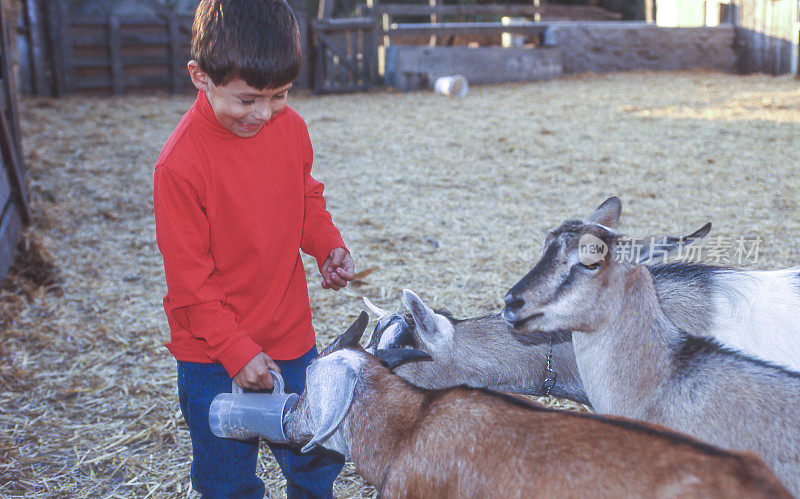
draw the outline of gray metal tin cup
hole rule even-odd
[[[283,422],[299,397],[297,394],[284,392],[285,385],[281,375],[274,371],[270,371],[274,381],[273,393],[244,393],[242,389],[232,381],[232,393],[221,393],[214,398],[209,409],[209,423],[212,433],[218,437],[242,440],[248,440],[254,438],[262,438],[274,443],[289,443],[288,437],[285,433]]]

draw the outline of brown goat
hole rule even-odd
[[[350,456],[358,472],[385,497],[563,497],[586,493],[603,497],[635,496],[650,497],[792,497],[763,463],[753,455],[725,451],[654,425],[623,419],[557,411],[487,391],[462,387],[439,390],[427,390],[415,387],[393,373],[357,344],[369,320],[364,312],[353,325],[321,354],[309,368],[306,386],[287,424],[289,439],[307,451],[317,445]]]

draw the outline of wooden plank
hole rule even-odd
[[[49,60],[53,75],[53,81],[52,85],[53,95],[57,97],[63,96],[66,92],[64,77],[64,70],[65,62],[61,57],[63,41],[61,37],[62,31],[58,19],[58,6],[56,2],[44,2],[44,12],[47,36],[47,51],[49,56]]]
[[[319,0],[317,19],[329,19],[333,17],[334,9],[335,7],[334,0]]]
[[[188,24],[191,30],[192,16],[177,14],[169,10],[170,14],[166,16],[127,16],[119,18],[123,27],[130,27],[162,29],[167,25],[170,17],[175,17],[179,27]],[[107,27],[107,21],[94,19],[74,20],[71,26],[79,28],[83,27],[99,29]]]
[[[124,67],[155,66],[167,67],[172,61],[168,57],[162,56],[121,56],[121,62]],[[106,57],[81,57],[73,59],[73,64],[76,69],[95,68],[110,68],[111,64],[110,58]]]
[[[166,33],[154,34],[120,33],[120,45],[146,45],[165,46],[170,42]],[[106,47],[108,43],[107,35],[94,33],[75,33],[73,42],[75,47]]]
[[[470,16],[487,15],[510,16],[533,16],[540,10],[537,6],[521,4],[495,4],[473,5],[439,5],[433,6],[421,4],[380,4],[374,9],[380,14],[387,14],[391,16],[428,16],[432,15],[447,16]]]
[[[341,64],[354,73],[359,73],[358,68],[354,64],[351,57],[347,54],[347,48],[340,43],[338,43],[335,39],[323,34],[318,34],[319,39],[326,47],[329,50],[338,57]]]
[[[59,37],[57,41],[58,50],[57,55],[63,62],[63,83],[64,93],[71,93],[72,87],[73,68],[70,62],[72,59],[72,46],[73,42],[70,29],[71,17],[69,10],[69,6],[67,0],[57,0],[58,9],[57,26],[59,26]]]
[[[0,221],[0,280],[4,279],[13,263],[17,244],[23,225],[23,217],[17,205],[12,202],[7,205],[7,209],[3,212]]]
[[[13,193],[12,185],[11,185],[8,174],[3,167],[0,171],[0,211],[9,201]]]
[[[417,23],[411,23],[395,24],[391,26],[387,33],[390,38],[406,36],[413,36],[437,34],[441,36],[452,35],[489,35],[505,33],[514,33],[543,35],[548,27],[548,23],[514,23],[506,25],[499,23],[441,23],[437,24]]]
[[[312,27],[317,31],[335,31],[358,30],[369,30],[374,29],[376,22],[373,18],[344,18],[340,19],[334,19],[316,20],[312,21]]]
[[[20,207],[23,219],[27,224],[30,219],[30,210],[27,191],[24,180],[24,172],[19,154],[18,141],[12,134],[4,103],[0,119],[0,143],[2,151],[3,165],[8,175],[13,191],[17,194],[16,197]],[[3,78],[2,84],[7,88],[7,80]]]
[[[27,38],[29,53],[30,66],[32,90],[35,95],[44,95],[48,93],[45,78],[45,69],[44,44],[41,36],[42,30],[42,24],[39,9],[36,0],[26,0],[23,5],[25,13],[25,22],[27,29]]]
[[[169,66],[169,77],[170,83],[169,88],[170,92],[174,94],[180,92],[181,82],[181,76],[185,75],[182,70],[183,66],[184,58],[180,49],[181,43],[179,22],[175,15],[170,15],[167,21],[167,30],[169,42],[168,62]]]
[[[431,35],[429,41],[429,46],[436,46],[437,42],[437,35]],[[436,13],[431,13],[430,18],[430,23],[434,24],[438,22],[438,17]],[[433,10],[437,5],[437,0],[429,0],[429,5]]]
[[[112,92],[115,96],[123,93],[122,68],[120,30],[120,21],[119,17],[115,15],[111,15],[108,19],[108,43],[110,62],[110,73]]]
[[[0,8],[0,48],[2,49],[0,69],[0,79],[4,92],[0,117],[0,141],[4,163],[13,186],[19,195],[22,214],[26,223],[30,220],[30,210],[25,179],[20,140],[20,131],[15,83],[11,77],[10,64],[11,58],[8,46],[9,38],[7,31],[5,9]]]
[[[167,88],[169,84],[169,76],[165,74],[163,75],[132,76],[126,77],[126,83],[125,87],[127,91],[132,91],[140,87],[162,87]],[[74,84],[75,91],[86,90],[97,90],[106,89],[111,91],[111,83],[110,78],[104,78],[80,77],[75,79]]]

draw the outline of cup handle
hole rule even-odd
[[[273,378],[273,388],[272,393],[284,394],[285,384],[283,379],[281,375],[275,371],[271,370],[269,371]]]
[[[281,375],[275,371],[271,370],[269,371],[273,378],[273,389],[272,393],[277,393],[284,394],[285,383]],[[231,393],[236,395],[240,395],[244,393],[242,388],[239,386],[232,379],[232,388]]]

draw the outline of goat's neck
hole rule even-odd
[[[595,410],[600,413],[621,415],[629,417],[641,417],[659,386],[669,373],[670,359],[670,339],[677,335],[677,330],[667,319],[660,307],[650,278],[640,267],[634,270],[627,281],[620,309],[595,332],[573,332],[573,340],[577,362],[585,390]]]
[[[394,372],[415,385],[426,388],[439,389],[461,385],[535,395],[545,395],[544,385],[548,355],[556,375],[555,385],[550,393],[555,396],[575,400],[582,403],[588,403],[577,369],[573,347],[570,341],[559,341],[553,345],[551,355],[549,342],[529,343],[522,337],[517,337],[515,332],[497,315],[464,320],[457,325],[453,344],[442,351],[433,353],[434,360],[407,363],[396,368]]]
[[[424,396],[424,392],[392,374],[381,366],[366,370],[361,390],[353,400],[347,421],[348,441],[350,456],[360,474],[379,490],[403,441],[408,435],[416,421]]]

